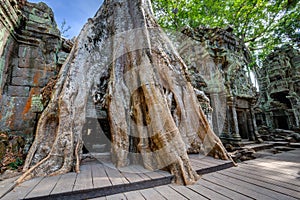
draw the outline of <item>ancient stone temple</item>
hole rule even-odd
[[[30,3],[24,0],[1,0],[0,5],[0,132],[8,137],[19,135],[28,138],[28,143],[31,142],[38,113],[42,111],[45,102],[42,101],[41,90],[48,82],[50,78],[55,76],[70,51],[72,44],[68,41],[62,39],[54,18],[52,10],[45,3],[37,3],[39,4]]]
[[[259,76],[260,96],[259,102],[260,107],[260,111],[257,116],[257,122],[259,126],[263,125],[273,129],[286,129],[291,130],[300,127],[300,56],[300,52],[289,45],[285,45],[280,48],[276,48],[265,60],[262,67],[258,71]]]
[[[218,28],[205,28],[201,27],[193,30],[187,29],[182,32],[191,37],[197,44],[193,51],[196,57],[194,58],[189,55],[184,51],[181,51],[183,57],[188,64],[192,79],[192,82],[195,88],[205,91],[205,94],[209,97],[212,110],[211,117],[212,125],[215,133],[226,143],[233,143],[238,144],[243,140],[260,140],[258,133],[253,109],[257,99],[256,95],[256,91],[250,79],[250,73],[248,69],[250,58],[250,54],[243,42],[234,35],[230,27],[226,30]]]

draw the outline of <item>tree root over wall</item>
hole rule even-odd
[[[112,143],[112,158],[117,167],[125,166],[131,163],[141,163],[146,169],[166,169],[175,175],[175,182],[183,184],[193,184],[199,177],[191,167],[187,152],[197,152],[201,151],[217,158],[226,159],[230,158],[218,137],[213,132],[200,107],[186,72],[186,66],[167,37],[154,20],[150,0],[106,0],[93,19],[89,19],[82,30],[68,58],[62,68],[49,103],[39,120],[34,142],[27,156],[23,174],[15,183],[19,183],[34,176],[58,175],[73,170],[79,173],[80,156],[83,143],[82,132],[86,116],[86,107],[90,94],[96,94],[99,89],[105,92],[97,96],[99,101],[108,114]]]

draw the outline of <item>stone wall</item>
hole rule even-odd
[[[260,96],[259,102],[258,123],[261,126],[265,126],[271,129],[288,129],[290,130],[299,128],[300,126],[299,122],[300,118],[300,52],[289,45],[285,45],[280,48],[276,48],[270,55],[269,54],[258,72],[259,76]]]
[[[35,4],[24,1],[5,0],[0,3],[1,14],[0,35],[1,39],[0,42],[0,83],[1,87],[0,112],[0,131],[8,133],[11,135],[20,135],[32,137],[36,121],[37,114],[36,110],[32,109],[32,97],[40,97],[41,90],[48,82],[50,78],[55,76],[67,55],[70,50],[71,46],[66,44],[62,39],[60,33],[54,20],[53,12],[46,4],[42,3]],[[3,12],[5,9],[10,11]]]
[[[0,91],[4,90],[5,80],[7,80],[8,76],[8,70],[10,65],[12,65],[12,57],[17,48],[16,46],[17,44],[15,31],[18,26],[19,26],[21,18],[21,5],[19,5],[17,1],[2,0],[0,4],[0,22],[1,20],[0,27]],[[0,97],[2,97],[2,92],[1,92]]]
[[[251,82],[248,67],[250,60],[250,53],[242,41],[232,34],[232,29],[208,28],[201,27],[194,29],[186,29],[182,32],[196,41],[193,53],[187,53],[180,51],[181,55],[188,65],[193,85],[200,90],[203,90],[210,99],[210,104],[213,110],[212,115],[212,123],[214,131],[224,142],[235,143],[240,143],[241,139],[254,140],[260,140],[257,130],[253,108],[256,101],[256,91]],[[199,78],[199,75],[204,80],[204,84]],[[195,53],[194,59],[190,56]],[[199,82],[202,86],[199,88]]]

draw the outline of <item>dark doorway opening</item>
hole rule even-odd
[[[102,153],[109,152],[110,150],[111,144],[110,140],[111,140],[109,133],[109,125],[107,120],[105,119],[90,118],[86,118],[86,122],[84,127],[83,130],[82,135],[84,143],[84,146],[83,151],[86,153],[90,152],[91,153]]]
[[[276,128],[281,129],[289,129],[287,120],[287,116],[275,116],[274,119]]]
[[[249,135],[248,122],[246,112],[242,110],[237,110],[238,123],[239,133],[242,139],[249,139]]]
[[[285,97],[288,96],[288,92],[277,92],[279,93],[275,93],[271,94],[271,96],[274,100],[279,102],[283,104],[289,109],[293,108],[292,107],[290,100]]]

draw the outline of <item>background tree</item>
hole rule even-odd
[[[171,0],[167,1],[163,0],[152,0],[155,13],[160,25],[166,28],[179,30],[183,27],[187,26],[192,27],[204,26],[225,28],[232,27],[235,35],[244,40],[244,41],[251,51],[261,59],[262,59],[275,47],[279,45],[292,42],[296,48],[299,48],[300,32],[300,1],[294,0],[222,0],[210,1],[212,0]]]
[[[67,23],[65,19],[64,18],[61,24],[60,29],[60,30],[62,37],[66,37],[66,38],[70,36],[65,34],[71,29],[71,26],[67,25]]]

